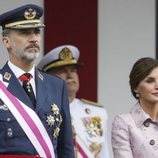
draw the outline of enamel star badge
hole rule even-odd
[[[50,127],[54,125],[55,121],[54,117],[52,115],[48,115],[47,118],[46,123],[47,121],[48,126],[50,126]]]
[[[51,107],[51,111],[56,115],[60,114],[59,113],[59,109],[57,105],[56,104],[52,104]]]

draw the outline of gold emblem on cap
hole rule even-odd
[[[29,9],[25,11],[24,16],[25,18],[29,20],[34,19],[36,15],[36,11],[31,8],[29,8]]]
[[[71,53],[70,49],[66,48],[63,48],[59,54],[59,59],[64,60],[71,60],[73,58],[72,51]]]

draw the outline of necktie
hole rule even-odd
[[[29,82],[32,77],[33,76],[29,73],[24,73],[24,74],[20,76],[20,80],[23,81],[23,87],[25,91],[29,97],[35,107],[36,104],[36,101],[32,86],[31,86],[30,82]]]

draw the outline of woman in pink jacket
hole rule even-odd
[[[137,102],[133,107],[129,113],[117,115],[113,121],[112,132],[112,143],[114,158],[158,158],[158,60],[149,57],[145,57],[138,60],[134,65],[131,71],[130,76],[130,81],[129,81],[132,94],[136,98]]]

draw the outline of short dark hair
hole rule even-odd
[[[152,72],[152,70],[156,68],[157,66],[158,68],[158,60],[150,57],[145,57],[143,58],[139,58],[141,59],[137,60],[133,66],[129,76],[129,82],[131,90],[132,93],[135,98],[138,99],[134,90],[138,87],[139,83]]]
[[[5,37],[10,33],[11,29],[4,29],[2,33],[2,37]]]

